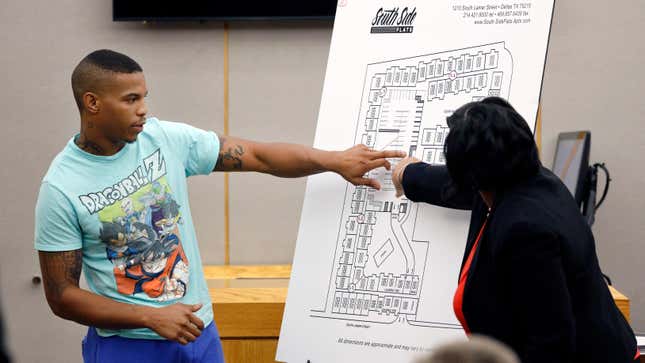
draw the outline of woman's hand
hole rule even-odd
[[[406,157],[398,162],[394,168],[392,172],[392,181],[394,186],[396,190],[396,197],[401,197],[404,193],[402,182],[403,176],[405,169],[408,165],[414,163],[422,161],[414,157]]]

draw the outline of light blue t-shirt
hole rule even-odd
[[[193,175],[208,174],[215,168],[220,145],[218,135],[188,125],[149,118],[135,142],[126,145],[116,154],[109,156],[98,156],[85,152],[77,146],[73,137],[53,161],[41,184],[36,208],[35,227],[35,249],[42,251],[64,251],[82,249],[84,274],[90,289],[95,293],[120,302],[159,307],[181,302],[187,304],[203,303],[203,307],[195,314],[207,325],[213,320],[212,307],[202,268],[200,255],[190,211],[186,178]],[[118,335],[131,338],[162,339],[153,330],[143,329],[114,330],[98,329],[101,336]]]

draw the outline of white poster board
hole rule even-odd
[[[444,164],[442,146],[448,130],[444,119],[457,108],[468,102],[495,95],[508,99],[533,128],[537,113],[554,0],[464,0],[458,1],[436,0],[339,0],[332,39],[314,146],[323,149],[344,149],[361,142],[375,149],[404,150],[429,163]],[[413,203],[404,198],[395,198],[389,172],[379,168],[368,175],[381,181],[382,191],[352,186],[331,172],[310,177],[308,181],[277,355],[277,360],[290,363],[367,362],[409,362],[442,342],[465,336],[451,308],[467,232],[468,213]]]

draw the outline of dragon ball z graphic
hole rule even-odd
[[[188,261],[182,247],[178,225],[182,223],[180,207],[174,199],[164,176],[158,180],[145,186],[129,196],[103,209],[99,214],[101,225],[99,237],[106,246],[107,257],[112,263],[118,292],[125,295],[145,294],[150,298],[160,301],[168,301],[183,297],[186,293],[189,278]]]

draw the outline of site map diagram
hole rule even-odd
[[[403,197],[396,199],[390,171],[380,168],[369,173],[368,177],[378,179],[382,186],[380,191],[363,186],[347,184],[333,260],[326,300],[311,309],[311,317],[386,324],[398,323],[439,328],[462,329],[455,321],[424,321],[418,314],[426,299],[432,299],[432,291],[422,292],[423,281],[429,267],[430,247],[435,241],[415,237],[420,206]],[[367,67],[354,141],[356,145],[362,143],[376,150],[403,150],[427,163],[438,165],[445,164],[443,145],[447,134],[446,117],[463,104],[490,96],[509,97],[513,70],[512,55],[503,42],[465,48],[371,64]]]

